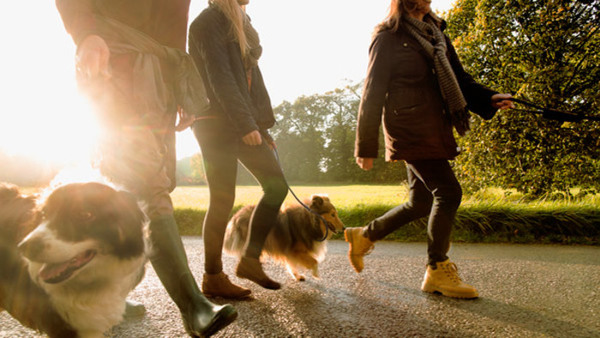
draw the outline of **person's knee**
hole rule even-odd
[[[411,210],[414,215],[419,218],[429,215],[432,205],[432,198],[421,198],[419,199],[413,199],[409,201],[405,204],[408,210]]]
[[[209,206],[207,212],[207,217],[212,218],[219,219],[228,219],[230,213],[233,208],[235,200],[235,196],[230,194],[221,193],[215,192],[211,192],[211,194],[209,202]]]
[[[452,209],[458,209],[461,203],[462,197],[462,188],[458,185],[452,185],[438,189],[434,193],[434,200],[437,205]]]
[[[263,185],[264,199],[265,202],[270,205],[279,207],[285,199],[287,195],[288,189],[287,184],[282,180],[278,179],[274,179]]]

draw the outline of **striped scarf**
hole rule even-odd
[[[461,137],[470,129],[469,121],[470,117],[468,110],[466,109],[467,104],[450,63],[446,55],[447,47],[445,38],[442,32],[438,27],[434,19],[427,15],[423,21],[407,16],[403,16],[404,25],[411,36],[415,38],[424,49],[428,56],[433,60],[435,72],[437,77],[443,99],[446,105],[445,114]]]

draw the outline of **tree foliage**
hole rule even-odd
[[[458,0],[454,8],[445,14],[449,26],[446,32],[453,40],[465,68],[481,82],[501,92],[508,92],[546,107],[587,115],[599,115],[600,86],[600,1],[555,0],[541,1],[519,0]],[[600,184],[600,123],[585,120],[577,123],[564,123],[543,119],[538,115],[514,110],[500,113],[491,121],[476,120],[470,134],[461,140],[465,153],[456,160],[457,171],[466,187],[472,190],[486,186],[495,185],[537,195],[557,190],[567,191],[574,186],[598,189]]]
[[[273,136],[276,141],[281,164],[288,180],[294,182],[354,182],[397,183],[406,178],[405,171],[401,163],[385,164],[382,159],[377,160],[374,170],[366,172],[358,168],[353,155],[354,149],[356,118],[360,96],[361,83],[357,83],[327,93],[300,97],[293,103],[285,102],[275,108],[277,123],[271,130]]]
[[[507,92],[542,106],[584,115],[600,115],[600,1],[555,0],[541,1],[509,0],[458,0],[454,8],[445,14],[448,25],[446,32],[453,40],[465,68],[482,83],[501,92]],[[465,188],[472,191],[491,186],[510,188],[535,196],[556,191],[569,191],[573,187],[600,190],[600,123],[589,121],[565,123],[544,119],[538,115],[517,110],[499,112],[490,122],[475,117],[471,133],[459,140],[464,152],[455,162],[455,170]],[[294,183],[341,182],[395,183],[405,179],[406,173],[401,162],[385,164],[382,157],[376,160],[374,169],[365,173],[357,167],[353,156],[357,113],[362,84],[358,83],[326,93],[300,97],[292,103],[285,102],[275,108],[277,123],[271,130],[277,144],[281,163],[288,180]],[[196,178],[203,173],[194,171]]]

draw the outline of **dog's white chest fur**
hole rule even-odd
[[[52,284],[40,283],[40,285],[49,295],[52,303],[58,312],[78,333],[82,337],[103,337],[105,332],[122,321],[125,310],[125,300],[128,293],[138,284],[144,273],[145,257],[139,257],[134,259],[124,260],[108,256],[106,257],[97,257],[96,260],[103,260],[98,264],[83,271],[72,279],[60,284]],[[30,273],[39,264],[33,263],[30,269]],[[83,280],[94,282],[82,283]]]

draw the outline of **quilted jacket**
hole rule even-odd
[[[432,59],[426,56],[425,51],[409,33],[400,27],[396,33],[389,30],[380,31],[375,35],[369,50],[369,63],[357,120],[355,151],[355,157],[376,158],[378,154],[379,129],[383,120],[383,130],[385,137],[385,157],[387,161],[437,159],[452,159],[459,153],[450,122],[444,115],[445,108],[435,74]],[[446,36],[448,48],[447,55],[468,105],[468,109],[486,119],[491,119],[496,111],[491,105],[491,96],[496,92],[479,84],[464,70],[450,41]]]
[[[261,73],[258,65],[251,70],[251,84],[249,84],[238,43],[231,34],[230,23],[223,13],[215,5],[211,5],[202,11],[190,26],[189,51],[204,81],[211,109],[198,114],[218,119],[217,128],[230,130],[237,135],[241,137],[254,130],[258,130],[265,134],[267,129],[273,126],[275,121],[270,99]],[[209,118],[196,122],[194,129],[211,128],[215,127],[215,122]]]

